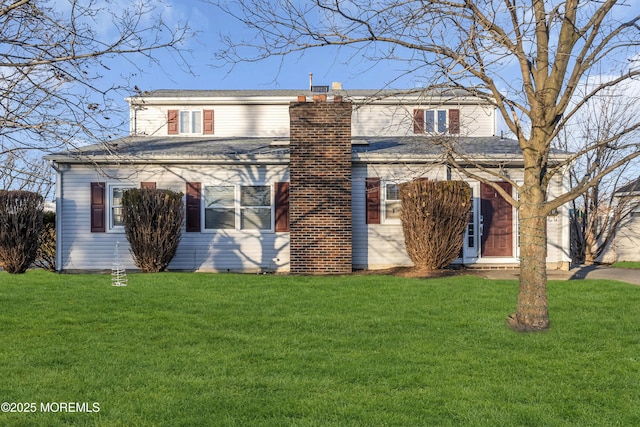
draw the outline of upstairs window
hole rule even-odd
[[[452,134],[460,134],[460,110],[456,109],[435,109],[431,110],[416,109],[414,112],[414,133],[441,134],[447,133]]]
[[[203,110],[189,111],[185,110],[181,111],[177,110],[169,110],[167,120],[167,130],[169,135],[210,135],[214,134],[214,110]]]
[[[198,134],[202,133],[202,128],[201,111],[180,111],[179,118],[179,134]]]
[[[442,133],[446,132],[447,128],[447,110],[425,110],[425,132],[430,133]]]

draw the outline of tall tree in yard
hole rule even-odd
[[[426,89],[445,86],[463,89],[494,104],[506,126],[519,142],[523,158],[523,182],[516,182],[507,175],[485,169],[495,180],[508,181],[518,192],[517,200],[495,183],[490,185],[518,210],[521,273],[517,309],[507,320],[513,329],[531,331],[549,328],[546,267],[547,215],[582,194],[603,177],[640,155],[637,137],[634,148],[600,171],[590,167],[583,177],[570,188],[553,197],[549,193],[549,182],[579,157],[608,144],[610,138],[594,141],[574,155],[553,159],[552,144],[564,127],[572,121],[591,99],[603,91],[639,77],[640,18],[638,5],[630,1],[600,0],[530,0],[526,1],[504,0],[469,1],[462,0],[398,1],[363,0],[343,1],[316,0],[307,2],[260,0],[240,0],[235,3],[219,2],[218,6],[253,30],[247,42],[229,37],[219,57],[232,64],[299,52],[325,46],[337,46],[344,52],[353,47],[352,58],[366,57],[373,61],[402,63],[405,73],[414,76],[417,84]],[[471,178],[491,182],[458,164],[455,144],[450,145],[449,163]],[[617,136],[638,132],[637,120],[616,131]]]
[[[124,93],[129,94],[135,90],[129,80],[145,68],[146,64],[157,62],[155,54],[159,51],[170,51],[187,70],[188,62],[182,61],[183,43],[191,35],[188,26],[163,20],[162,13],[167,5],[160,0],[143,0],[132,2],[61,0],[12,0],[3,2],[0,8],[0,146],[0,182],[12,188],[49,192],[49,168],[43,170],[40,165],[42,152],[60,151],[82,144],[108,141],[114,134],[119,136],[124,126],[128,126],[128,117],[118,117],[119,108],[113,108],[114,100],[119,103]],[[132,71],[126,74],[121,68],[124,62]]]

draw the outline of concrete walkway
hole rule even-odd
[[[594,279],[615,280],[636,285],[640,285],[640,270],[635,269],[613,268],[607,266],[597,265],[592,266],[577,266],[572,268],[568,271],[552,270],[547,271],[548,280],[569,280]],[[473,273],[488,279],[507,280],[517,280],[519,275],[519,269],[514,269],[510,270],[478,270]]]

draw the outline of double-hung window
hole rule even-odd
[[[262,185],[237,186],[204,186],[204,230],[236,229],[247,230],[270,230],[272,226],[272,200],[271,187]]]
[[[240,197],[240,209],[241,229],[271,229],[271,188],[268,186],[251,185],[253,186],[244,186],[240,187],[241,196]]]
[[[134,188],[133,186],[111,185],[109,187],[109,196],[108,200],[109,204],[109,216],[108,218],[109,230],[123,230],[124,225],[123,218],[123,207],[122,202],[123,194],[127,189]]]
[[[399,185],[396,183],[386,183],[384,187],[384,212],[383,219],[384,217],[384,222],[389,223],[400,222],[401,204],[399,192]]]
[[[204,229],[235,229],[236,220],[235,207],[235,186],[207,186],[204,190]]]
[[[179,134],[198,134],[202,133],[202,111],[180,111],[179,116]]]

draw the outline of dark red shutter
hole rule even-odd
[[[366,178],[366,224],[380,224],[380,201],[381,197],[380,184],[380,178]]]
[[[140,188],[144,189],[145,188],[152,189],[156,189],[156,183],[154,182],[141,182],[140,184]]]
[[[203,134],[214,134],[214,110],[203,110]]]
[[[460,132],[460,110],[458,109],[450,109],[449,112],[449,133],[452,134],[459,134]]]
[[[186,218],[186,232],[201,232],[201,223],[200,219],[201,215],[201,184],[198,182],[188,182],[186,185],[186,210],[185,214]]]
[[[106,214],[105,191],[105,183],[101,182],[91,182],[91,211],[90,215],[91,227],[91,232],[106,232],[106,219],[105,221]]]
[[[168,113],[168,117],[167,121],[168,127],[168,134],[170,135],[179,134],[179,114],[178,110],[169,110]]]
[[[289,182],[277,182],[275,185],[275,232],[289,232]]]
[[[424,133],[425,129],[425,121],[424,110],[420,109],[414,109],[413,112],[413,122],[414,126],[413,128],[413,132],[417,134],[422,133]]]

